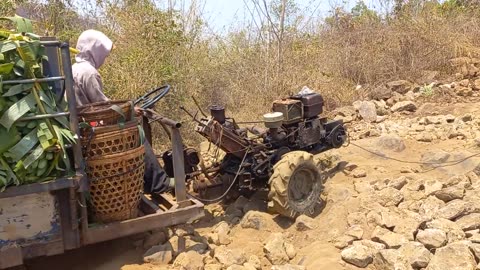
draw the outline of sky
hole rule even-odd
[[[230,27],[243,21],[250,16],[247,6],[253,7],[252,0],[182,0],[175,3],[181,8],[187,8],[192,2],[196,2],[203,6],[203,17],[214,32],[222,32],[226,30]],[[358,1],[355,0],[295,0],[302,14],[313,17],[324,17],[332,7],[344,4],[350,8]],[[377,8],[377,1],[386,1],[384,0],[363,0],[370,8]]]

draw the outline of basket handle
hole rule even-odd
[[[125,126],[126,118],[124,113],[122,109],[117,105],[113,105],[108,109],[111,109],[117,113],[121,116],[119,121],[118,122],[119,125],[122,130]]]

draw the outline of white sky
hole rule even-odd
[[[249,18],[250,14],[246,8],[247,3],[251,7],[253,7],[252,0],[182,0],[176,2],[178,8],[187,8],[192,2],[199,3],[204,7],[203,12],[204,18],[214,32],[222,32],[229,27],[234,26],[240,22],[245,21],[245,18]],[[303,15],[316,18],[320,17],[324,17],[331,8],[346,3],[346,6],[350,8],[356,4],[357,0],[295,0]],[[380,5],[377,3],[384,2],[382,3],[388,2],[385,0],[363,0],[370,8],[380,9]],[[163,1],[164,8],[168,5],[168,1]]]

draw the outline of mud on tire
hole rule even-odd
[[[311,216],[314,214],[315,208],[320,199],[320,195],[323,189],[323,177],[316,163],[312,154],[302,151],[296,151],[285,154],[282,158],[274,167],[274,172],[269,180],[270,190],[268,196],[268,208],[270,212],[275,212],[287,217],[294,218],[299,215],[303,214]]]

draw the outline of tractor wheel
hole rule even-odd
[[[319,168],[315,162],[312,154],[302,151],[296,151],[285,154],[282,158],[274,167],[274,171],[269,180],[270,190],[268,196],[269,201],[268,204],[269,211],[278,213],[286,217],[295,218],[299,215],[303,214],[311,216],[314,214],[316,205],[320,200],[320,196],[323,189],[323,178]]]

